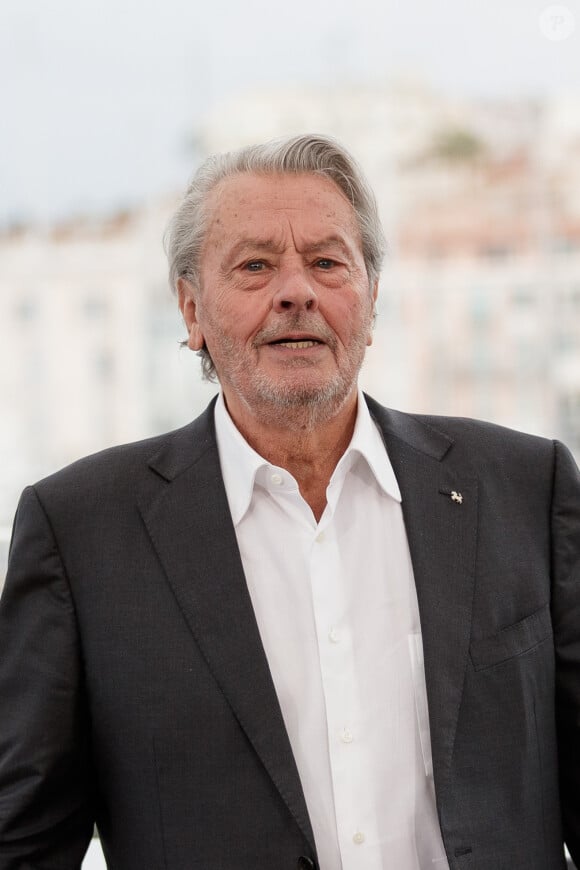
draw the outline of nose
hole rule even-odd
[[[277,313],[288,312],[296,312],[304,310],[311,311],[316,311],[318,307],[318,297],[307,275],[297,270],[281,277],[280,287],[276,290],[273,300],[273,308]]]

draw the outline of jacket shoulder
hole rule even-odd
[[[463,417],[408,413],[387,408],[367,397],[370,411],[386,434],[404,441],[417,449],[432,453],[439,459],[448,454],[464,457],[474,468],[491,463],[507,466],[530,462],[546,461],[551,464],[554,456],[554,441],[548,438],[523,432],[491,422]]]
[[[444,433],[455,441],[465,441],[479,444],[483,448],[487,447],[494,448],[501,446],[505,449],[513,446],[519,451],[523,450],[540,451],[547,450],[551,453],[554,441],[545,437],[528,433],[499,424],[483,420],[469,418],[437,415],[412,415],[419,421],[432,428]]]

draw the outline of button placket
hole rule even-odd
[[[365,810],[358,797],[365,788],[366,759],[364,742],[358,733],[357,696],[357,685],[348,617],[351,578],[344,576],[339,547],[334,535],[331,518],[314,534],[310,560],[310,571],[314,617],[317,629],[319,657],[326,708],[331,772],[334,785],[335,809],[339,840],[347,866],[352,867],[353,856],[349,859],[345,858],[359,843],[352,838],[360,832],[357,822],[364,827],[363,839],[367,836]],[[358,858],[363,854],[357,850]]]

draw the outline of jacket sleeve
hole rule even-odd
[[[560,784],[564,837],[575,864],[580,867],[580,473],[569,451],[556,441],[552,509],[552,575],[553,579],[552,610],[556,656],[556,712],[557,716]]]
[[[23,494],[17,511],[9,559],[8,571],[0,603],[0,870],[43,870],[57,867],[61,870],[78,870],[91,838],[94,818],[91,793],[90,728],[83,678],[82,660],[73,599],[63,563],[47,516],[34,489],[29,487]]]

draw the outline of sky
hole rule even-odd
[[[45,222],[83,213],[104,213],[145,202],[160,195],[183,188],[195,165],[191,143],[207,112],[222,101],[266,84],[326,83],[338,88],[346,82],[382,82],[409,75],[452,95],[499,97],[541,97],[580,90],[580,0],[568,0],[564,5],[565,28],[577,27],[563,39],[547,38],[546,25],[560,26],[553,16],[541,30],[540,15],[552,4],[536,0],[419,0],[297,0],[283,4],[253,0],[211,0],[206,4],[193,0],[0,0],[0,228],[22,222]]]

